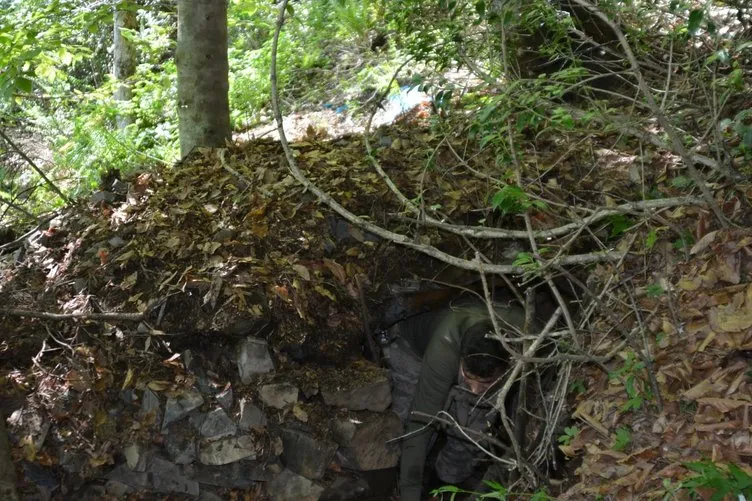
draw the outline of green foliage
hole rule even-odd
[[[487,492],[480,492],[464,489],[454,486],[449,485],[440,487],[432,491],[431,495],[443,500],[446,499],[453,501],[459,496],[467,496],[471,499],[476,500],[480,500],[493,499],[501,501],[505,501],[509,499],[528,499],[531,501],[551,501],[553,500],[543,488],[531,494],[525,493],[514,493],[510,491],[500,483],[488,480],[483,480],[484,484],[488,487]]]
[[[649,250],[653,248],[655,245],[658,239],[657,230],[653,229],[648,234],[645,241],[645,248]]]
[[[173,59],[176,39],[176,13],[173,7],[161,2],[119,3],[138,12],[139,29],[125,31],[123,36],[136,45],[139,65],[132,79],[132,100],[118,103],[113,100],[114,84],[111,79],[112,5],[100,2],[94,10],[85,0],[30,0],[22,2],[10,2],[0,15],[0,114],[31,126],[51,143],[55,153],[53,177],[65,177],[62,188],[76,194],[95,186],[101,169],[115,168],[128,170],[156,161],[173,162],[178,156],[176,97],[176,71]],[[352,87],[351,95],[361,93],[363,85],[383,85],[398,61],[375,68],[363,64],[364,55],[370,55],[369,37],[372,30],[384,27],[379,15],[382,0],[312,0],[296,4],[294,14],[282,35],[278,56],[280,88],[284,96],[315,101],[320,96],[343,91],[337,85]],[[271,35],[277,12],[275,4],[260,0],[232,0],[229,4],[228,20],[230,71],[230,100],[234,126],[252,124],[268,116]],[[342,79],[342,74],[324,70],[336,63],[347,67],[349,58],[363,66]],[[133,123],[124,130],[116,130],[115,119],[119,116],[129,116]],[[374,56],[386,61],[390,54]],[[40,101],[40,96],[55,96]]]
[[[580,429],[575,426],[571,427],[564,427],[564,434],[558,437],[559,443],[566,446],[570,444],[580,433]]]
[[[634,225],[633,221],[625,215],[621,214],[617,214],[609,217],[607,219],[611,228],[610,235],[613,239],[613,237],[617,237],[623,234],[628,230]]]
[[[646,292],[647,296],[651,298],[655,298],[665,294],[665,290],[660,283],[649,284],[646,288]]]
[[[621,427],[616,430],[614,441],[612,445],[612,448],[617,451],[622,451],[626,449],[632,442],[632,435],[629,429],[625,427]]]
[[[574,395],[583,394],[586,392],[586,388],[584,384],[584,381],[580,379],[576,379],[570,383],[569,389],[569,393]]]
[[[708,460],[688,463],[684,465],[695,474],[681,483],[681,488],[689,491],[692,496],[696,496],[705,499],[699,493],[698,489],[708,489],[712,491],[711,501],[719,501],[725,499],[727,495],[749,498],[752,496],[752,476],[734,464],[720,465]]]
[[[653,398],[652,391],[646,379],[645,368],[645,364],[638,359],[637,355],[633,352],[628,352],[621,368],[608,374],[611,381],[620,381],[624,386],[628,399],[621,409],[624,411],[635,411],[641,409],[645,401],[649,401]]]
[[[742,155],[747,159],[752,159],[752,107],[741,111],[736,114],[733,119],[724,119],[719,122],[719,128],[730,143],[737,144],[734,148],[734,153]]]
[[[672,186],[678,189],[686,189],[692,186],[693,182],[691,178],[684,176],[675,176],[671,181]]]
[[[370,33],[384,28],[378,14],[383,9],[381,0],[312,0],[295,5],[295,10],[280,37],[277,58],[279,89],[286,101],[293,99],[310,103],[339,99],[347,101],[363,92],[364,88],[380,87],[387,83],[399,62],[392,51],[376,54],[370,50]],[[274,3],[261,0],[233,0],[228,15],[230,35],[230,104],[234,126],[251,125],[268,116],[270,97],[269,68],[271,64],[271,35],[276,21],[277,9]],[[342,71],[351,66],[353,71]],[[363,64],[370,61],[375,64]],[[337,71],[331,69],[336,65]]]
[[[507,184],[502,186],[491,198],[491,205],[494,210],[499,210],[503,216],[519,214],[523,213],[533,207],[544,209],[548,206],[544,202],[537,200],[532,200],[522,188],[516,185]]]
[[[505,185],[493,195],[491,199],[491,205],[495,210],[499,210],[503,216],[511,214],[519,214],[525,211],[529,206],[529,198],[521,187],[514,185]]]
[[[704,18],[704,12],[699,9],[695,9],[690,12],[687,23],[687,31],[691,36],[695,36],[698,32],[700,30],[702,22]]]
[[[519,252],[513,262],[514,267],[515,266],[521,267],[525,272],[529,273],[533,273],[540,268],[540,264],[536,260],[532,253]]]
[[[101,15],[103,9],[87,12],[79,11],[75,2],[30,0],[26,2],[15,2],[9,10],[0,15],[0,69],[0,111],[6,109],[10,99],[19,102],[20,98],[17,93],[30,93],[37,87],[44,89],[66,74],[74,65],[83,61],[92,52],[81,43],[88,37],[76,37],[76,24],[64,20],[71,19],[80,23],[94,19]]]
[[[684,230],[677,240],[674,241],[672,245],[674,249],[680,250],[690,248],[695,242],[694,237],[690,231]]]

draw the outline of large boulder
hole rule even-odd
[[[213,440],[235,435],[237,428],[236,424],[229,418],[224,409],[220,408],[217,408],[207,414],[205,419],[199,429],[201,436],[208,440]]]
[[[183,418],[199,407],[204,403],[204,398],[200,393],[194,390],[186,390],[179,393],[169,396],[167,400],[162,427],[162,430],[165,431],[170,423],[177,421]]]
[[[282,461],[289,470],[310,479],[318,479],[323,476],[337,449],[337,444],[326,440],[319,439],[301,430],[286,428],[281,433],[283,445]]]
[[[250,384],[254,375],[268,373],[274,370],[274,365],[270,354],[268,345],[266,341],[252,337],[248,337],[239,343],[237,357],[237,363],[241,381],[245,384]]]
[[[257,406],[252,403],[247,399],[240,399],[240,418],[238,424],[239,428],[244,431],[249,431],[255,428],[267,426],[267,418],[263,411]]]
[[[203,444],[199,452],[199,459],[202,464],[207,465],[222,465],[232,463],[244,459],[255,459],[261,446],[257,444],[252,436],[248,435],[243,435]]]
[[[259,391],[259,399],[267,406],[279,409],[282,409],[295,403],[298,399],[299,389],[295,386],[289,383],[279,383],[275,384],[270,384],[262,386]]]
[[[327,405],[343,408],[354,411],[367,410],[378,412],[384,412],[391,404],[391,388],[388,370],[377,367],[371,364],[357,363],[352,366],[339,372],[336,376],[327,378],[321,382],[321,393],[324,400]]]
[[[310,480],[287,469],[285,469],[275,478],[267,484],[267,494],[272,501],[318,501],[325,488],[314,483]]]

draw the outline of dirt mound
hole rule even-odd
[[[475,277],[371,235],[337,217],[288,175],[279,143],[262,139],[216,152],[197,151],[179,165],[112,180],[89,199],[61,212],[24,238],[0,247],[2,409],[9,414],[16,461],[31,498],[45,490],[65,497],[86,491],[95,499],[131,492],[161,492],[193,496],[197,491],[259,493],[271,485],[295,498],[320,495],[333,486],[373,494],[373,484],[364,486],[364,472],[393,465],[396,453],[373,440],[400,432],[388,416],[388,382],[382,369],[364,362],[364,336],[397,286],[412,281],[469,288]],[[560,437],[543,435],[538,450],[550,451],[557,439],[564,453],[581,461],[563,496],[573,499],[601,495],[660,497],[692,474],[685,462],[705,457],[744,465],[749,454],[747,353],[750,348],[752,291],[750,234],[743,231],[710,232],[707,212],[695,201],[664,203],[666,198],[682,195],[676,158],[648,150],[639,159],[628,149],[617,149],[612,137],[537,137],[535,146],[520,154],[529,162],[527,191],[515,190],[503,165],[488,151],[463,137],[407,124],[378,130],[371,141],[376,159],[408,199],[441,221],[521,231],[526,210],[535,231],[547,231],[546,254],[617,250],[627,254],[617,262],[560,271],[580,291],[577,342],[560,343],[545,365],[559,364],[558,402],[572,392],[573,420]],[[531,276],[539,271],[520,246],[497,240],[444,232],[402,208],[373,168],[360,136],[346,136],[326,143],[312,136],[294,145],[294,155],[307,176],[354,213],[468,260],[482,254],[492,263],[516,262]],[[728,216],[738,218],[745,185],[723,190]],[[561,409],[534,418],[557,431]],[[638,222],[626,214],[646,212]]]

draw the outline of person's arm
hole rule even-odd
[[[433,416],[443,409],[447,397],[451,389],[455,385],[459,368],[459,347],[450,340],[458,338],[452,335],[452,330],[457,327],[451,323],[439,327],[440,331],[434,333],[423,357],[423,363],[411,410]],[[424,466],[433,427],[428,427],[417,434],[415,432],[425,426],[428,419],[410,416],[406,429],[409,436],[403,441],[400,478],[401,501],[420,501]]]

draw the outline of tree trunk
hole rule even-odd
[[[227,0],[178,0],[178,35],[176,55],[178,82],[178,107],[181,156],[185,157],[195,147],[222,147],[231,137],[228,94],[229,85],[228,81]]]
[[[128,102],[132,99],[132,91],[130,79],[136,72],[136,46],[122,34],[122,29],[134,30],[138,28],[135,4],[121,3],[116,8],[114,15],[113,67],[113,76],[119,84],[114,93],[114,100]],[[132,115],[120,113],[117,117],[116,121],[118,129],[122,129],[133,122]]]

